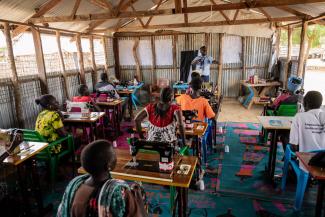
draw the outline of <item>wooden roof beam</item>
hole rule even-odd
[[[143,28],[145,28],[145,24],[143,22],[141,18],[137,17],[136,18],[139,22]],[[136,10],[133,5],[130,6],[131,8],[135,13]]]
[[[38,11],[31,17],[34,18],[40,17],[42,16],[47,12],[59,4],[62,0],[51,0],[40,6],[42,7],[35,9]],[[29,26],[18,26],[12,33],[13,38],[23,33],[24,32],[28,29],[29,29]],[[46,23],[44,22],[43,22],[41,23]]]
[[[56,22],[63,22],[100,20],[104,20],[120,18],[131,18],[152,16],[159,15],[169,15],[187,13],[210,12],[211,10],[214,11],[231,10],[251,8],[272,7],[295,4],[319,2],[323,2],[323,0],[287,0],[283,1],[261,0],[257,0],[255,5],[248,5],[244,2],[235,3],[229,4],[225,4],[209,5],[192,7],[182,8],[182,11],[179,13],[176,12],[176,9],[169,9],[144,11],[128,12],[130,11],[125,12],[121,12],[117,17],[109,13],[88,14],[78,15],[73,20],[68,16],[47,17],[37,18],[31,18],[30,21],[35,23]]]
[[[184,13],[184,20],[185,24],[188,24],[188,14],[186,13]],[[183,6],[186,10],[187,6],[187,0],[183,0]]]
[[[182,5],[181,0],[174,0],[175,6],[175,13],[182,13]]]
[[[258,10],[262,13],[263,13],[264,16],[270,21],[271,20],[271,16],[262,8],[258,8]]]
[[[114,8],[112,4],[107,0],[87,0],[91,3],[99,7],[109,11],[112,12]]]
[[[230,20],[226,14],[221,10],[220,9],[220,14],[224,17],[227,22],[230,22]],[[215,0],[210,0],[210,2],[214,5],[218,5],[213,1]]]
[[[108,20],[100,20],[98,21],[94,21],[89,24],[87,29],[86,30],[87,33],[91,32],[93,30],[97,27],[106,22]],[[125,11],[128,7],[138,1],[139,0],[131,0],[127,2],[127,3],[122,6],[121,11]],[[113,13],[113,11],[118,10],[119,9],[114,8],[110,11],[108,12]],[[116,6],[119,7],[119,6],[120,5]]]
[[[310,15],[300,12],[287,6],[278,6],[277,8],[279,9],[287,12],[297,16],[298,17],[300,17],[302,19],[310,19],[311,17]]]
[[[70,16],[72,17],[70,18],[74,18],[79,7],[81,2],[81,0],[76,0],[75,3],[74,7],[73,8]]]
[[[250,19],[231,21],[230,23],[226,21],[203,22],[190,23],[189,22],[187,26],[185,23],[165,24],[166,25],[151,25],[145,28],[139,27],[127,27],[122,29],[125,31],[133,31],[145,29],[156,29],[173,28],[194,27],[212,26],[233,25],[255,24],[261,23],[276,22],[287,21],[285,22],[291,21],[295,21],[299,20],[299,18],[290,16],[292,17],[272,18],[271,18],[270,22],[269,20],[264,18],[262,19]],[[95,30],[92,32],[97,33],[101,33],[113,30],[111,29],[103,29],[99,30]]]
[[[154,10],[157,11],[162,3],[163,1],[164,0],[160,0],[156,6]],[[154,16],[150,16],[145,25],[147,27],[150,23],[153,17]]]

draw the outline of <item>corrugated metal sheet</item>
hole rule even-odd
[[[224,64],[223,67],[224,67],[222,77],[222,94],[227,97],[237,97],[239,93],[239,87],[240,81],[242,78],[242,69],[240,69],[241,65],[241,63],[231,63],[227,64]]]
[[[174,70],[175,69],[170,68],[168,69],[156,69],[156,73],[157,79],[161,78],[165,78],[169,79],[171,83],[175,82],[179,80],[179,76],[178,69],[176,73]]]
[[[245,56],[244,62],[247,69],[246,70],[246,74],[244,75],[244,79],[248,79],[249,76],[254,75],[258,75],[262,78],[267,78],[268,76],[267,72],[271,50],[271,40],[267,38],[253,37],[245,37],[245,44],[244,53],[245,51],[244,58]]]

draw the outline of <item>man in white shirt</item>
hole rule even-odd
[[[290,139],[289,143],[293,145],[301,152],[307,152],[309,151],[325,149],[325,111],[321,107],[323,98],[320,92],[316,91],[309,91],[305,96],[303,100],[303,104],[305,111],[301,113],[297,113],[294,118],[291,126],[290,135]]]
[[[196,70],[200,71],[203,82],[209,82],[210,76],[210,65],[213,64],[217,64],[217,61],[212,58],[211,56],[207,56],[206,53],[206,48],[207,47],[203,46],[200,48],[200,52],[198,56],[194,58],[194,59],[191,64],[194,65],[196,65]]]

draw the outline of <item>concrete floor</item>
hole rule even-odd
[[[260,116],[263,110],[263,106],[259,105],[252,105],[250,110],[246,109],[237,99],[233,98],[224,98],[221,109],[221,113],[219,115],[218,122],[246,122],[259,123],[258,118],[257,120],[256,116]]]

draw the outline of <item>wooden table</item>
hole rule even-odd
[[[90,137],[92,141],[96,140],[96,131],[97,129],[96,124],[105,114],[105,112],[91,112],[91,114],[89,118],[83,118],[81,117],[81,113],[73,113],[61,112],[65,115],[71,115],[71,117],[66,118],[65,117],[63,121],[65,125],[70,125],[70,126],[78,128],[79,127],[83,129],[84,131],[88,126],[90,129],[90,133],[89,137]],[[74,117],[75,114],[78,117]],[[88,142],[92,142],[89,140],[88,138]]]
[[[253,103],[256,103],[258,98],[263,97],[265,97],[267,92],[271,89],[275,87],[277,87],[281,85],[281,83],[277,81],[275,81],[263,83],[252,84],[245,80],[241,80],[240,83],[240,85],[245,87],[248,88],[249,92],[248,96],[246,98],[243,103],[244,106],[248,109],[250,109]]]
[[[294,117],[278,116],[257,116],[257,118],[261,124],[264,130],[268,130],[267,131],[272,133],[271,143],[270,147],[268,163],[267,168],[267,172],[268,176],[273,183],[274,180],[274,176],[276,159],[277,149],[277,135],[279,131],[287,131],[291,129],[291,125],[293,118]],[[277,124],[272,124],[272,122],[279,123]]]
[[[19,145],[20,148],[20,152],[15,155],[11,156],[9,156],[2,162],[4,163],[8,163],[17,166],[27,160],[33,157],[40,152],[45,149],[48,145],[48,143],[32,142],[24,142]]]
[[[109,110],[111,109],[113,110],[113,114],[112,119],[113,127],[115,130],[115,136],[118,137],[120,132],[121,132],[120,125],[120,114],[121,116],[120,109],[120,105],[122,104],[123,100],[121,99],[116,99],[116,100],[109,102],[103,102],[97,101],[96,103],[99,107],[103,108],[105,112],[107,117],[111,117],[110,116]]]
[[[134,89],[123,89],[121,90],[117,90],[117,93],[120,95],[126,95],[128,98],[128,107],[130,118],[133,119],[133,106],[132,95],[134,91]]]
[[[296,154],[299,160],[304,166],[310,174],[310,175],[314,177],[314,179],[318,180],[318,188],[316,206],[315,213],[315,217],[321,217],[322,212],[322,208],[324,200],[325,182],[325,168],[322,168],[308,165],[308,164],[310,160],[316,153],[308,153],[298,152]],[[325,217],[325,210],[323,210],[324,214]]]
[[[30,201],[29,194],[33,193],[36,200],[37,205],[39,214],[39,216],[43,216],[48,210],[52,208],[51,205],[45,208],[44,209],[42,191],[41,193],[40,179],[37,171],[35,156],[47,147],[48,147],[48,143],[32,142],[22,142],[19,146],[21,150],[16,154],[12,156],[8,156],[3,162],[5,164],[11,164],[17,167],[17,171],[18,177],[18,181],[20,188],[20,192],[24,201],[22,205],[24,206],[23,211],[24,209],[24,216],[31,216],[31,206],[29,202]],[[30,176],[32,182],[31,186],[27,185],[26,176]]]
[[[151,172],[134,169],[127,169],[124,167],[132,158],[129,151],[125,150],[115,149],[117,156],[117,163],[115,169],[111,173],[112,177],[116,179],[139,181],[154,184],[169,186],[173,186],[177,188],[177,193],[176,200],[174,197],[174,201],[178,204],[178,216],[183,217],[187,216],[187,209],[188,193],[187,191],[190,185],[197,162],[197,158],[192,156],[174,156],[174,162],[178,162],[181,158],[181,164],[188,164],[192,166],[188,175],[178,175],[175,170],[172,175],[164,173],[155,172]],[[138,159],[144,160],[159,161],[159,154],[147,153],[143,153],[139,152],[136,157]],[[82,174],[87,173],[82,167],[78,169],[78,173]],[[179,166],[180,165],[175,165],[175,168]]]
[[[195,146],[192,147],[193,153],[196,157],[198,157],[197,169],[197,173],[196,177],[198,178],[202,171],[202,160],[201,143],[200,138],[203,137],[206,132],[208,125],[207,123],[203,122],[195,122],[193,128],[191,129],[186,129],[185,127],[185,136],[195,138]],[[147,127],[142,127],[142,131],[145,132],[147,132]],[[198,129],[201,128],[203,129]]]

